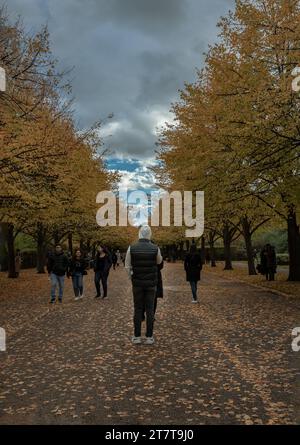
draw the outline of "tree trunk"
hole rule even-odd
[[[8,260],[8,278],[17,278],[16,270],[15,265],[15,259],[14,238],[14,228],[13,224],[8,224],[7,229],[7,240]]]
[[[72,255],[73,255],[73,242],[72,233],[69,233],[68,236],[68,248]]]
[[[40,274],[44,274],[45,272],[45,265],[46,253],[45,248],[46,250],[45,241],[45,231],[42,223],[38,223],[37,228],[37,273]]]
[[[211,267],[216,267],[215,253],[214,242],[214,236],[212,232],[210,232],[209,235],[209,244],[210,248],[209,251],[210,255]]]
[[[300,281],[300,237],[299,226],[297,222],[295,209],[294,208],[290,210],[288,218],[288,238],[289,260],[289,272],[288,281]]]
[[[224,253],[225,263],[225,265],[224,270],[233,270],[232,264],[231,253],[231,246],[232,238],[228,224],[225,224],[223,230]]]
[[[250,227],[250,224],[246,215],[245,217],[243,217],[241,222],[242,222],[243,235],[245,242],[246,249],[247,255],[248,267],[248,271],[249,275],[257,275],[255,267],[254,257],[253,253],[252,238]]]

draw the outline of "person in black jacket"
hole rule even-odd
[[[266,247],[265,253],[266,261],[265,259],[266,265],[266,279],[269,281],[274,281],[277,266],[277,262],[275,248],[269,244],[267,244]]]
[[[87,262],[83,257],[81,252],[78,248],[75,253],[70,262],[68,272],[68,279],[71,275],[75,297],[75,302],[83,298],[83,276],[87,274]]]
[[[101,298],[100,280],[103,288],[103,299],[107,298],[107,281],[110,269],[112,265],[112,261],[111,256],[107,250],[103,245],[100,245],[97,250],[96,256],[94,262],[95,281],[95,285],[97,293],[95,298]]]
[[[61,245],[57,245],[55,249],[55,253],[48,257],[47,269],[50,276],[51,282],[51,298],[50,303],[55,303],[56,299],[56,288],[58,284],[59,290],[59,294],[58,298],[60,303],[62,303],[63,296],[65,275],[68,269],[69,262],[67,257],[64,253],[62,249]]]
[[[190,249],[190,251],[187,255],[184,262],[184,268],[186,272],[186,279],[190,284],[192,291],[192,303],[198,303],[197,292],[197,284],[200,279],[200,273],[202,269],[202,262],[201,255],[197,251],[196,246],[193,244]]]

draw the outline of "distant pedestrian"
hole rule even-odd
[[[117,267],[121,264],[122,260],[120,251],[118,249],[116,253],[117,259]]]
[[[15,269],[16,277],[19,277],[21,268],[22,260],[21,253],[19,249],[16,250],[15,261]]]
[[[93,267],[93,262],[92,253],[90,252],[88,252],[86,257],[86,261],[88,269],[91,269],[89,268]]]
[[[206,264],[209,264],[211,259],[210,258],[210,253],[208,249],[206,249],[205,256],[205,260]]]
[[[113,250],[112,255],[112,259],[113,269],[116,270],[117,260],[117,256],[115,252]]]
[[[269,244],[267,244],[266,247],[265,251],[266,263],[266,279],[269,281],[274,281],[277,265],[276,255],[275,248]]]
[[[111,256],[106,248],[101,244],[97,249],[97,251],[94,262],[95,281],[95,285],[97,294],[96,294],[95,298],[101,298],[101,291],[100,282],[102,283],[103,293],[103,299],[107,298],[107,282],[109,274],[110,268],[112,264]]]
[[[157,265],[162,263],[163,259],[159,247],[150,241],[152,233],[150,226],[142,226],[139,231],[139,241],[129,247],[127,251],[125,262],[125,267],[131,279],[132,283],[134,306],[134,335],[131,340],[135,344],[142,344],[141,331],[141,327],[144,311],[146,311],[146,344],[154,344],[153,332],[154,310],[158,279],[158,270]]]
[[[190,250],[185,259],[184,264],[184,268],[186,272],[186,279],[190,284],[192,292],[192,303],[198,303],[197,289],[197,285],[200,280],[200,275],[202,268],[202,261],[200,253],[197,252],[196,245],[193,244],[190,248]]]
[[[121,260],[123,264],[124,267],[125,265],[125,254],[122,253],[121,256]]]
[[[87,270],[86,270],[88,265],[86,261],[83,257],[80,249],[77,249],[74,255],[69,264],[68,273],[68,277],[72,276],[72,281],[75,298],[75,302],[84,297],[83,291],[83,276],[87,274]]]
[[[68,269],[69,263],[67,256],[63,252],[61,245],[58,244],[55,249],[55,254],[48,256],[47,268],[51,281],[51,303],[55,303],[56,299],[56,288],[58,285],[59,291],[58,299],[61,304],[62,303],[64,288],[65,275]]]

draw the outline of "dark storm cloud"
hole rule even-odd
[[[170,105],[178,96],[178,89],[183,88],[185,81],[192,82],[195,78],[195,68],[200,67],[203,62],[203,51],[216,40],[217,31],[216,24],[220,16],[225,14],[233,4],[233,0],[63,0],[8,0],[8,9],[12,16],[21,15],[24,19],[24,24],[30,29],[37,29],[40,25],[48,23],[51,37],[53,53],[59,58],[61,67],[74,67],[73,78],[73,91],[76,98],[76,118],[83,127],[114,112],[115,118],[104,126],[105,143],[115,154],[122,153],[131,157],[148,158],[154,155],[156,137],[155,128],[171,117],[168,113]]]

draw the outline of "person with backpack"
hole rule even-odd
[[[72,276],[72,281],[75,298],[75,302],[83,298],[83,276],[87,274],[87,262],[83,257],[80,249],[77,249],[69,264],[68,272],[67,274],[68,278]]]
[[[197,288],[197,284],[200,280],[200,275],[202,268],[202,261],[200,253],[197,252],[196,244],[192,244],[189,252],[186,256],[184,263],[184,267],[186,274],[186,279],[190,284],[192,292],[192,303],[198,303]]]
[[[58,301],[62,304],[63,297],[65,276],[67,272],[69,264],[68,258],[64,253],[60,244],[58,244],[55,249],[55,253],[48,257],[47,267],[48,273],[50,277],[51,283],[51,298],[50,303],[52,304],[56,302],[56,287],[58,286],[59,290]]]

